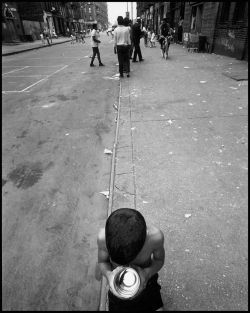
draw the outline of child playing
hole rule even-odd
[[[164,240],[164,235],[159,229],[153,226],[146,225],[144,218],[140,212],[136,210],[127,208],[122,208],[113,212],[107,219],[105,227],[100,230],[97,241],[98,245],[98,261],[99,267],[102,273],[107,279],[110,289],[108,293],[109,303],[109,311],[157,311],[163,311],[163,304],[160,292],[161,288],[157,281],[158,277],[158,271],[162,268],[165,259]],[[120,266],[129,266],[134,268],[140,276],[141,284],[137,295],[133,298],[124,300],[120,299],[114,287],[113,280],[116,273],[120,271]]]
[[[152,47],[151,38],[151,33],[152,33],[148,28],[148,40],[150,45],[150,49]]]
[[[42,31],[40,33],[40,38],[42,42],[42,45],[45,45],[44,35]]]
[[[156,36],[154,31],[151,31],[151,47],[156,47],[155,43],[156,41]]]

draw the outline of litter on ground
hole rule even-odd
[[[108,200],[109,198],[109,191],[101,191],[103,192],[99,192],[99,193],[104,195]]]
[[[112,151],[108,149],[105,148],[104,151],[105,154],[112,154]]]

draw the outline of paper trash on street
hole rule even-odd
[[[185,218],[187,218],[191,217],[191,214],[185,214]]]
[[[108,200],[109,198],[109,191],[101,191],[103,192],[99,192],[99,193],[104,195]]]
[[[208,81],[200,81],[200,83],[206,83]]]
[[[105,148],[104,151],[105,154],[112,154],[112,151],[108,149]]]

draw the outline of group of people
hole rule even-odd
[[[143,61],[140,48],[140,40],[143,34],[141,30],[140,21],[138,20],[132,27],[132,21],[127,18],[123,18],[122,16],[118,16],[117,20],[118,26],[113,30],[114,46],[114,53],[118,55],[119,69],[120,77],[124,77],[124,72],[126,73],[128,78],[130,75],[130,60],[132,57],[132,62],[137,62],[136,58],[138,54],[139,61]],[[93,53],[91,60],[90,66],[93,67],[94,65],[94,60],[96,56],[99,62],[99,67],[104,65],[101,61],[99,46],[100,42],[101,43],[99,39],[100,35],[97,29],[97,24],[93,24],[93,29],[91,33],[91,42]]]
[[[71,44],[74,44],[75,42],[78,43],[76,42],[81,43],[85,43],[86,30],[85,32],[85,30],[81,31],[77,31],[73,30],[70,36],[71,38]]]
[[[146,29],[147,28],[143,27],[142,32],[143,30],[144,42],[145,47],[149,47],[147,46],[151,47],[149,48],[156,47],[156,35],[154,30],[150,30],[150,28]]]
[[[136,22],[132,26],[132,21],[126,17],[118,16],[117,20],[118,26],[113,30],[114,42],[114,52],[118,57],[119,67],[119,71],[120,77],[124,77],[125,72],[128,78],[130,75],[130,59],[132,59],[132,62],[137,62],[137,56],[140,62],[144,61],[141,51],[140,46],[140,39],[144,37],[145,46],[148,46],[148,41],[151,47],[155,47],[156,39],[156,35],[154,31],[146,28],[141,29],[141,19],[137,18]],[[99,39],[100,35],[97,29],[97,24],[93,24],[93,29],[91,33],[91,41],[93,53],[91,59],[90,67],[94,66],[94,60],[96,56],[99,62],[99,66],[104,66],[101,60],[99,48],[99,44],[102,42]],[[166,18],[164,18],[160,26],[159,38],[159,42],[162,48],[163,43],[166,37],[173,34],[173,30],[170,26]],[[170,40],[167,44],[170,45]]]
[[[46,45],[46,41],[47,41],[47,44],[50,45],[51,45],[52,41],[52,35],[49,30],[48,28],[44,28],[40,33],[40,37],[42,42],[42,45]]]

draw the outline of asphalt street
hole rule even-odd
[[[101,310],[105,309],[107,288],[103,280],[100,294],[100,274],[96,269],[97,252],[96,235],[99,228],[104,226],[108,213],[121,207],[135,208],[143,214],[147,222],[159,227],[164,232],[166,257],[164,266],[158,274],[165,309],[171,311],[208,311],[247,310],[248,306],[248,211],[247,207],[248,141],[248,75],[247,62],[219,55],[203,53],[190,53],[180,45],[171,44],[168,61],[161,58],[158,42],[156,48],[146,48],[141,44],[144,62],[131,63],[131,78],[118,79],[117,57],[113,53],[113,41],[105,34],[101,34],[101,57],[105,67],[89,67],[91,51],[90,43],[73,45],[67,43],[3,58],[2,98],[3,130],[2,194],[3,198],[3,310],[97,310],[100,301]],[[110,190],[109,200],[100,192]],[[113,150],[114,154],[104,154],[104,148]]]
[[[100,277],[96,277],[96,236],[99,229],[104,223],[107,216],[107,198],[99,193],[109,188],[111,156],[104,153],[104,148],[112,150],[114,137],[116,112],[112,106],[118,101],[119,83],[116,78],[112,78],[117,69],[115,57],[108,52],[112,50],[110,40],[105,35],[105,41],[102,45],[101,52],[105,57],[103,63],[108,62],[109,66],[89,68],[92,51],[88,38],[86,44],[74,44],[66,43],[2,58],[2,130],[2,219],[2,265],[3,310],[94,310],[98,308],[100,288]]]

